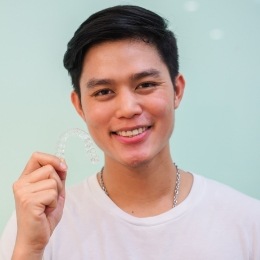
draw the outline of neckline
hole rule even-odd
[[[99,206],[106,212],[110,214],[114,215],[127,222],[135,225],[142,226],[149,226],[158,225],[170,221],[175,221],[182,217],[195,207],[195,206],[201,199],[205,190],[205,183],[203,178],[193,173],[191,173],[193,176],[193,183],[190,192],[184,201],[183,201],[174,208],[173,208],[168,211],[155,216],[147,217],[142,218],[131,215],[124,211],[115,204],[104,192],[100,186],[96,175],[93,175],[88,178],[88,183],[89,189],[93,198]]]

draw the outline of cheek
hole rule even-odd
[[[107,125],[104,118],[104,113],[103,113],[96,111],[95,112],[89,113],[85,113],[85,120],[88,130],[89,134],[90,134],[93,140],[100,149],[102,149],[102,142],[99,142],[107,135],[103,132],[107,129],[106,127]]]
[[[164,96],[163,97],[157,98],[153,100],[151,100],[151,103],[154,116],[155,115],[158,117],[163,118],[171,116],[173,116],[174,110],[174,105],[173,101],[170,97]]]
[[[98,128],[108,120],[105,119],[109,117],[107,115],[105,112],[106,110],[100,108],[102,107],[94,107],[90,105],[89,106],[85,106],[84,111],[85,119],[86,125],[87,123],[88,128],[92,129],[92,128],[96,129]]]
[[[153,101],[153,114],[156,119],[158,124],[155,124],[159,127],[161,134],[162,132],[164,136],[167,140],[172,133],[174,128],[174,113],[175,115],[174,104],[173,100],[170,96],[166,96]]]

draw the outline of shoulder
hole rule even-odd
[[[205,182],[207,191],[211,193],[215,198],[221,198],[228,203],[231,202],[239,202],[240,204],[247,203],[252,203],[257,205],[260,206],[260,201],[245,194],[226,184],[218,182],[218,181],[204,177],[200,176],[197,176],[197,178],[200,178]]]
[[[258,223],[260,223],[259,218],[260,220],[260,201],[245,194],[225,184],[219,182],[202,176],[194,175],[194,179],[195,185],[197,181],[197,183],[203,187],[204,196],[203,197],[204,202],[210,207],[214,207],[216,210],[230,213],[232,215],[236,215],[241,218],[246,217],[244,218],[256,219]]]
[[[14,211],[6,226],[5,227],[5,228],[0,239],[0,259],[2,260],[7,259],[11,259],[15,243],[17,230],[17,224],[16,215]]]

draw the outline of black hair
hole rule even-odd
[[[79,83],[85,54],[93,45],[108,41],[113,41],[125,39],[135,39],[142,40],[155,46],[162,60],[167,66],[173,85],[175,85],[175,79],[179,72],[178,51],[176,39],[172,31],[168,30],[167,26],[168,24],[167,20],[153,12],[138,6],[126,5],[120,5],[105,9],[93,14],[84,22],[80,26],[75,33],[73,37],[69,42],[67,46],[67,50],[64,56],[64,65],[72,79],[72,84],[75,91],[80,97],[80,88]]]

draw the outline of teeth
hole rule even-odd
[[[148,127],[141,127],[137,129],[136,129],[129,131],[131,130],[125,131],[120,131],[116,132],[116,134],[124,137],[132,137],[140,134],[144,132],[147,128]]]

